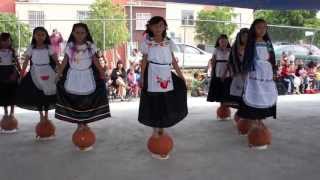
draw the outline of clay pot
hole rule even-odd
[[[5,131],[12,131],[17,129],[18,127],[18,122],[14,116],[3,116],[3,117],[0,123],[1,129]]]
[[[81,150],[86,150],[88,148],[92,147],[96,140],[95,133],[87,126],[81,126],[77,128],[77,129],[74,133],[72,137],[72,140],[75,145]]]
[[[227,118],[231,116],[231,111],[229,107],[225,106],[220,106],[217,110],[217,117],[222,120],[226,120]]]
[[[248,142],[250,147],[257,147],[257,148],[265,146],[265,147],[271,144],[271,133],[267,127],[260,121],[258,122],[250,128],[248,135]]]
[[[149,139],[147,145],[150,152],[154,154],[159,155],[162,157],[166,157],[171,151],[173,148],[173,139],[168,134],[164,133],[160,133],[157,135],[152,135]]]
[[[50,120],[41,120],[36,126],[36,130],[35,128],[36,133],[36,137],[39,138],[48,138],[54,136],[55,136],[55,126],[53,124]]]
[[[252,121],[250,120],[244,119],[240,119],[242,120],[238,121],[237,125],[238,131],[240,135],[247,135],[250,129]]]

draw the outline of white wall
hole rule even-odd
[[[16,16],[21,20],[26,20],[25,23],[28,23],[28,11],[44,11],[45,19],[46,20],[56,20],[54,21],[45,21],[45,27],[51,35],[52,30],[56,28],[60,32],[61,32],[65,40],[66,39],[67,39],[71,31],[72,26],[73,24],[79,22],[77,21],[64,21],[67,20],[76,20],[77,18],[77,12],[78,10],[83,11],[88,11],[89,9],[89,4],[57,4],[35,3],[23,3],[17,2],[16,5]]]
[[[229,37],[231,41],[231,42],[235,39],[236,35],[241,28],[250,28],[251,24],[254,20],[254,14],[252,9],[237,8],[233,8],[233,11],[236,15],[236,17],[232,19],[232,22],[237,23],[237,27],[233,34]]]
[[[186,44],[196,45],[197,43],[194,39],[195,30],[194,26],[182,26],[181,20],[182,16],[182,11],[185,10],[193,10],[195,19],[196,21],[198,12],[202,10],[205,7],[202,5],[187,4],[175,3],[166,3],[166,17],[168,21],[168,34],[170,34],[170,32],[174,32],[176,37],[177,37],[181,38],[182,42],[186,42]]]
[[[254,17],[253,10],[251,9],[237,8],[233,8],[233,11],[236,15],[236,19],[235,17],[232,21],[236,23],[241,23],[241,27],[247,27],[249,28],[254,19]]]
[[[195,33],[195,26],[182,26],[181,23],[181,11],[184,10],[193,10],[194,12],[195,19],[197,19],[197,14],[203,9],[207,7],[203,5],[188,4],[172,3],[167,3],[166,6],[166,17],[168,21],[168,34],[170,34],[170,32],[175,32],[176,37],[180,37],[183,43],[185,39],[186,44],[196,45],[199,43],[194,39]],[[239,24],[234,34],[231,36],[233,37],[241,27],[246,27],[251,26],[248,24],[251,24],[253,20],[253,9],[234,8],[234,13],[238,15],[231,21]],[[240,22],[242,23],[240,27]],[[184,33],[185,30],[185,35]]]
[[[90,4],[94,2],[96,0],[28,0],[28,3],[36,3],[40,4],[38,3],[53,4]],[[19,3],[18,1],[17,3]]]

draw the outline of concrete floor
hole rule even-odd
[[[300,96],[281,96],[278,105],[278,120],[268,120],[264,122],[272,129],[273,140],[272,145],[268,150],[262,151],[253,150],[248,148],[246,138],[238,136],[232,121],[222,122],[217,121],[215,115],[217,104],[213,103],[207,103],[204,98],[189,98],[189,115],[183,122],[168,130],[175,140],[175,147],[169,160],[161,161],[151,158],[146,149],[146,142],[152,130],[137,123],[138,101],[126,103],[120,103],[116,102],[111,104],[112,118],[91,124],[97,136],[97,141],[93,151],[87,152],[80,152],[75,149],[71,141],[72,132],[76,129],[76,125],[54,120],[57,130],[57,136],[55,140],[42,142],[35,141],[34,128],[38,120],[38,113],[17,109],[17,117],[20,122],[20,131],[14,135],[0,135],[0,180],[121,180],[131,179],[136,180],[226,180],[313,180],[320,178],[320,114],[319,110],[320,102],[320,95],[302,95]]]

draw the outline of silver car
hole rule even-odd
[[[178,61],[179,66],[185,68],[206,68],[208,64],[208,61],[211,59],[212,55],[212,54],[202,50],[194,46],[185,44],[177,44],[177,49],[174,50],[174,54]]]

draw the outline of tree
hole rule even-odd
[[[112,0],[96,0],[90,7],[90,19],[116,19],[114,20],[105,20],[107,21],[99,20],[92,20],[94,21],[89,20],[86,22],[98,47],[102,49],[105,43],[105,48],[111,48],[128,40],[129,35],[126,23],[124,11],[120,6],[112,3]],[[103,36],[105,29],[105,42]]]
[[[311,27],[318,27],[320,26],[316,23],[320,21],[316,18],[317,11],[298,10],[288,11],[276,11],[263,10],[255,12],[255,16],[257,18],[262,18],[266,20],[269,24],[282,25],[290,26]],[[268,31],[274,41],[286,42],[295,43],[305,38],[305,29],[299,29],[279,27],[270,27]]]
[[[316,46],[320,47],[320,19],[314,19],[312,20],[311,20],[305,24],[305,26],[313,28],[314,28],[318,29],[316,30],[313,38],[313,42]]]
[[[233,13],[231,8],[222,7],[224,8],[217,8],[213,10],[201,10],[198,14],[198,20],[200,20],[196,22],[196,36],[195,38],[199,40],[203,43],[210,44],[214,44],[215,41],[220,34],[225,34],[229,36],[233,33],[236,27],[236,25],[231,23],[222,23],[218,22],[202,21],[205,20],[214,20],[227,21],[231,21],[232,17],[236,15]]]
[[[17,19],[15,16],[15,15],[0,13],[0,32],[8,32],[11,34],[13,41],[13,45],[16,49],[19,45],[19,32],[18,28],[20,27],[20,46],[23,47],[27,47],[30,43],[30,41],[32,34],[28,25],[17,20]]]

